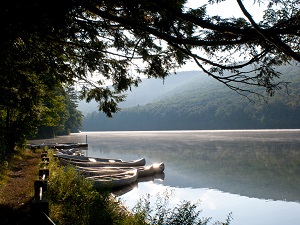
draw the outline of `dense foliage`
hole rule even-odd
[[[196,129],[268,129],[291,128],[300,128],[300,121],[298,116],[300,112],[299,97],[299,88],[300,83],[298,66],[290,66],[277,69],[283,74],[283,78],[290,82],[289,88],[279,91],[265,103],[265,99],[256,98],[256,95],[241,96],[231,91],[218,83],[203,79],[196,76],[182,86],[178,86],[173,90],[159,97],[151,103],[123,109],[112,118],[107,118],[104,114],[97,112],[90,113],[84,118],[83,125],[83,130],[87,131],[104,130],[173,130]],[[189,77],[194,74],[188,74]]]
[[[71,132],[77,132],[81,128],[82,118],[81,112],[77,110],[77,100],[74,96],[75,93],[73,88],[56,87],[51,90],[41,85],[34,86],[33,84],[27,84],[24,80],[19,83],[16,81],[10,86],[6,86],[7,90],[3,95],[6,96],[1,100],[6,103],[6,107],[0,108],[0,159],[10,157],[15,146],[24,144],[28,138],[50,138],[56,135],[68,134]],[[28,94],[28,89],[31,90]]]
[[[1,134],[0,143],[5,152],[11,152],[16,144],[23,143],[26,136],[32,134],[36,128],[48,92],[62,88],[66,84],[81,85],[81,97],[89,101],[95,99],[99,104],[99,109],[110,116],[119,110],[118,103],[124,99],[123,92],[138,84],[141,76],[163,78],[169,75],[169,71],[177,69],[189,60],[193,60],[203,71],[237,92],[250,91],[249,86],[263,86],[271,96],[281,83],[273,79],[281,76],[273,66],[281,65],[293,60],[300,61],[299,50],[299,8],[297,0],[266,0],[254,1],[255,6],[264,6],[265,10],[260,22],[255,21],[241,0],[235,0],[243,16],[239,18],[224,18],[219,15],[208,15],[206,5],[197,5],[193,8],[188,8],[185,0],[133,0],[129,1],[119,0],[67,0],[63,1],[53,0],[15,0],[6,2],[0,10],[0,25],[1,29],[0,40],[0,91],[3,95],[0,100]],[[222,3],[232,4],[225,0],[207,0],[208,6]],[[254,73],[242,69],[251,64],[250,70]],[[105,86],[108,82],[112,83],[112,89]],[[52,110],[52,114],[60,114]]]
[[[47,97],[43,103],[44,108],[43,113],[41,113],[40,123],[38,127],[38,131],[36,135],[33,136],[36,138],[51,138],[57,135],[67,135],[71,132],[78,132],[81,127],[82,120],[82,116],[81,112],[77,108],[77,102],[78,100],[77,95],[74,89],[70,87],[67,88],[53,91]]]

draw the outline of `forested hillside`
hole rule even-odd
[[[199,71],[187,71],[185,72],[181,72],[177,74],[173,74],[165,78],[165,80],[152,78],[153,79],[143,79],[142,83],[140,83],[138,87],[132,87],[132,90],[126,92],[127,97],[125,102],[118,103],[121,108],[127,108],[132,107],[138,105],[144,105],[158,99],[168,92],[172,92],[172,90],[176,89],[183,85],[192,81],[197,80],[204,78],[208,79],[206,75],[203,76],[203,73]],[[88,114],[97,111],[97,107],[98,103],[94,101],[87,103],[84,101],[80,101],[78,105],[78,109],[86,116]]]
[[[288,89],[277,90],[273,97],[269,98],[267,102],[253,94],[247,94],[247,97],[240,95],[229,89],[229,88],[198,72],[180,73],[167,79],[164,85],[159,86],[157,82],[163,83],[160,81],[146,81],[144,85],[133,91],[128,98],[135,99],[135,96],[139,96],[140,101],[136,100],[137,105],[133,107],[123,108],[121,112],[117,113],[111,118],[106,117],[103,113],[96,112],[90,113],[84,118],[83,126],[83,130],[87,131],[118,130],[160,130],[203,129],[269,129],[292,128],[300,128],[300,106],[299,102],[300,90],[300,69],[296,66],[289,66],[280,68],[283,80],[291,82]],[[142,92],[147,95],[144,100]],[[143,105],[146,99],[149,103]],[[260,90],[255,89],[255,91],[260,92]]]

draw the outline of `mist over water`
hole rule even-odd
[[[164,162],[166,166],[164,179],[138,183],[138,187],[120,196],[129,207],[133,206],[141,195],[148,193],[152,195],[154,202],[157,192],[162,192],[166,189],[174,191],[174,197],[170,204],[175,205],[184,200],[196,201],[201,200],[200,208],[203,209],[202,216],[213,217],[213,221],[219,220],[224,221],[231,211],[233,219],[232,224],[297,224],[300,220],[300,130],[238,130],[234,131],[170,131],[120,132],[85,132],[64,137],[53,138],[52,142],[83,142],[87,141],[89,145],[86,155],[97,157],[110,157],[128,160],[145,157],[148,165],[155,162]]]

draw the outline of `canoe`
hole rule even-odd
[[[152,176],[156,174],[163,173],[165,168],[164,163],[155,163],[157,164],[153,164],[149,166],[147,166],[133,167],[136,168],[138,171],[138,175],[139,179],[141,177],[145,177]]]
[[[109,188],[111,189],[123,187],[131,184],[137,181],[137,177],[138,177],[136,169],[130,169],[132,170],[121,173],[117,174],[104,175],[88,177],[85,179],[93,181],[93,184],[95,188]]]
[[[56,153],[56,156],[60,158],[64,158],[68,160],[71,160],[85,162],[122,162],[122,160],[120,159],[103,158],[89,157],[76,155],[72,155]]]
[[[77,166],[76,165],[75,170],[83,174],[98,174],[98,175],[113,174],[121,173],[123,172],[130,171],[135,168],[136,170],[136,167],[83,167]],[[90,175],[92,176],[94,175]]]
[[[81,154],[81,150],[73,148],[69,149],[58,149],[56,148],[57,153],[55,154],[56,156],[61,155],[76,156],[81,156],[82,152]]]
[[[88,147],[88,144],[86,143],[56,143],[55,146],[55,148],[60,149],[64,149],[79,148],[83,148]]]
[[[53,149],[57,148],[58,149],[63,149],[80,148],[87,148],[88,146],[88,144],[86,143],[75,143],[71,142],[73,143],[50,143],[34,144],[29,144],[28,147],[29,145],[32,149],[43,148],[47,147],[48,148]]]
[[[85,176],[94,176],[108,174],[114,173],[118,173],[132,170],[134,168],[132,167],[76,167],[76,170],[81,174]],[[164,169],[164,163],[158,163],[160,164],[155,164],[148,166],[142,166],[134,167],[136,170],[137,168],[138,178],[152,176],[159,173],[163,173]]]
[[[76,167],[75,169],[79,174],[84,176],[87,177],[99,176],[106,175],[111,175],[123,173],[130,171],[137,168],[129,167]]]
[[[76,160],[67,159],[59,157],[59,160],[62,165],[67,165],[71,164],[76,166],[85,167],[130,167],[141,166],[145,166],[146,162],[147,161],[143,158],[135,160],[130,161],[126,161],[116,162],[117,161],[111,162],[91,162]]]

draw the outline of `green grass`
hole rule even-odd
[[[73,167],[69,166],[69,167],[58,166],[58,164],[53,157],[49,164],[50,176],[46,198],[49,200],[50,206],[50,218],[58,224],[86,225],[91,224],[127,224],[122,221],[127,221],[131,216],[130,214],[121,203],[115,199],[112,195],[107,192],[102,192],[98,191],[93,188],[92,182],[86,180],[75,171]]]

